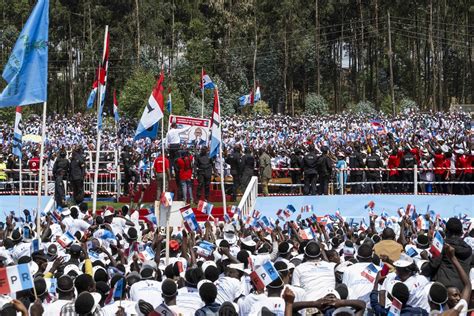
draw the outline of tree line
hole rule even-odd
[[[193,0],[50,0],[50,23],[48,104],[51,112],[71,114],[84,111],[102,51],[104,27],[110,25],[110,55],[106,109],[110,114],[112,110],[112,89],[118,90],[120,109],[132,116],[139,116],[163,64],[166,72],[166,93],[171,90],[174,113],[200,115],[201,95],[199,87],[200,74],[203,67],[220,88],[222,111],[227,114],[240,111],[237,98],[260,86],[262,98],[273,113],[297,114],[307,110],[308,100],[315,95],[327,104],[324,111],[336,113],[363,103],[388,113],[399,109],[402,100],[410,100],[422,110],[448,110],[451,104],[473,104],[473,20],[474,6],[471,1],[421,0],[414,1],[362,0],[280,0]],[[1,1],[0,65],[5,65],[15,41],[35,2],[31,0],[5,1]],[[206,116],[212,111],[212,93],[205,92]],[[33,106],[31,111],[41,111]]]

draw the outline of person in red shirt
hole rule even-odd
[[[163,188],[164,175],[163,168],[163,155],[160,153],[158,157],[154,159],[153,168],[154,170],[157,183],[157,191],[156,200],[160,200]],[[170,176],[170,165],[169,161],[165,156],[164,160],[165,159],[164,163],[165,167],[166,178],[169,182]],[[165,191],[169,190],[168,189],[168,183],[165,181]]]
[[[458,148],[455,152],[456,156],[455,157],[456,177],[456,181],[468,181],[469,175],[468,170],[469,172],[469,157],[464,154],[464,150]],[[454,187],[456,188],[456,193],[463,194],[470,194],[470,189],[469,185],[463,184],[458,184]]]
[[[398,150],[394,149],[388,159],[387,167],[390,169],[395,169],[399,167],[400,163],[400,159],[398,155]],[[399,176],[399,171],[397,170],[390,170],[389,173],[389,181],[399,181],[400,177]],[[390,184],[390,191],[393,193],[397,192],[397,186],[396,184],[392,184],[391,186]]]
[[[189,203],[194,200],[193,197],[192,187],[193,185],[192,179],[193,167],[193,158],[186,149],[182,154],[182,157],[178,158],[176,162],[179,172],[180,183],[182,191],[183,196],[183,200],[187,203]]]
[[[40,158],[37,152],[35,152],[34,151],[33,156],[28,162],[28,166],[31,172],[37,173],[39,171],[40,163]]]
[[[445,166],[445,157],[442,152],[441,149],[436,149],[434,157],[434,167],[435,181],[438,182],[444,182],[446,179],[447,170],[437,168],[444,168]],[[445,189],[443,184],[436,183],[437,192],[440,193],[445,193]]]

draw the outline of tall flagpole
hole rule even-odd
[[[201,77],[201,118],[203,118],[204,106],[204,87],[203,78],[204,70],[202,66]]]
[[[223,203],[224,214],[227,214],[226,199],[225,189],[224,180],[225,175],[224,174],[224,162],[222,154],[222,145],[223,147],[222,140],[222,136],[221,138],[221,142],[219,151],[220,163],[221,178],[220,176],[221,184],[221,189],[222,193]],[[219,127],[220,129],[222,128],[220,127]]]
[[[37,202],[36,222],[37,234],[38,238],[41,234],[41,225],[40,221],[41,213],[41,207],[42,181],[43,173],[44,151],[44,146],[46,135],[46,118],[47,106],[47,102],[43,102],[43,108],[42,127],[42,131],[40,151],[39,174]]]
[[[20,212],[19,216],[21,216],[22,206],[22,191],[23,187],[22,182],[22,159],[21,157],[17,157],[19,158],[19,212]]]
[[[222,154],[223,143],[222,134],[222,124],[221,111],[220,104],[219,91],[217,86],[214,88],[217,89],[218,106],[219,126],[219,132],[220,136],[219,151],[220,167],[220,171],[221,177],[220,175],[221,188],[223,203],[224,214],[227,214],[226,199],[224,180],[225,175],[224,172],[224,162]]]
[[[98,81],[98,96],[97,119],[97,132],[96,155],[95,166],[94,179],[93,198],[93,202],[92,211],[95,213],[97,209],[97,192],[99,164],[101,139],[101,128],[99,128],[99,122],[101,113],[100,109],[102,100],[102,93],[103,93],[100,80],[101,71],[100,67],[105,65],[101,65],[99,68]],[[107,39],[108,29],[108,24],[105,28],[104,41],[104,53],[107,48],[105,47]],[[104,70],[107,71],[108,69]],[[107,74],[104,75],[107,76]]]

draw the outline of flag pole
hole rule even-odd
[[[19,216],[21,216],[22,206],[22,188],[23,190],[22,181],[22,158],[18,157],[19,159],[19,212],[20,212]]]
[[[166,190],[166,173],[165,166],[166,166],[165,162],[166,158],[165,156],[164,135],[164,118],[163,116],[161,127],[161,141],[162,159],[163,179],[163,183],[162,194],[164,194]],[[169,248],[170,242],[169,218],[170,217],[171,207],[167,207],[166,218],[166,244],[165,257],[166,255],[165,262],[167,266],[169,264],[170,252]],[[160,207],[162,206],[161,199],[160,200]]]
[[[222,145],[223,147],[222,140],[221,139],[221,144],[218,146],[220,147],[219,151],[221,175],[220,179],[221,181],[221,189],[222,193],[223,203],[224,214],[227,214],[226,199],[225,189],[224,180],[225,175],[224,174],[224,162],[222,154]]]
[[[201,77],[201,118],[203,118],[204,106],[204,85],[202,79],[203,81],[203,78],[204,70],[202,66]]]
[[[220,122],[219,123],[219,129],[220,139],[219,149],[220,169],[220,174],[221,190],[222,194],[223,204],[224,215],[227,214],[226,199],[224,180],[225,175],[224,172],[224,162],[222,152],[223,144],[222,133],[221,116],[221,112],[219,96],[219,91],[217,90],[218,104],[218,108],[219,114],[218,112]],[[216,85],[215,89],[217,89],[218,89]]]
[[[92,210],[94,215],[97,209],[97,193],[99,161],[100,156],[101,134],[101,128],[99,128],[99,122],[101,113],[100,109],[102,100],[102,94],[103,92],[101,88],[102,85],[100,81],[101,70],[99,66],[98,81],[98,95],[97,118],[97,131],[96,154],[95,165],[94,178],[93,199],[93,203]],[[107,39],[108,29],[108,24],[105,28],[104,39],[104,43],[105,43]],[[109,44],[104,44],[104,51],[106,50],[105,45]],[[104,85],[106,84],[104,81]],[[104,75],[107,76],[107,74]]]
[[[38,238],[41,233],[41,225],[40,221],[41,213],[41,204],[42,182],[43,172],[44,150],[44,144],[46,136],[46,120],[47,104],[46,100],[43,104],[42,130],[41,142],[40,147],[40,151],[39,174],[38,184],[37,207],[36,222],[37,234]]]

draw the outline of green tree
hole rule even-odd
[[[305,108],[304,113],[310,115],[325,115],[329,114],[329,106],[326,100],[320,95],[315,94],[317,93],[309,93],[306,97],[305,104]]]

